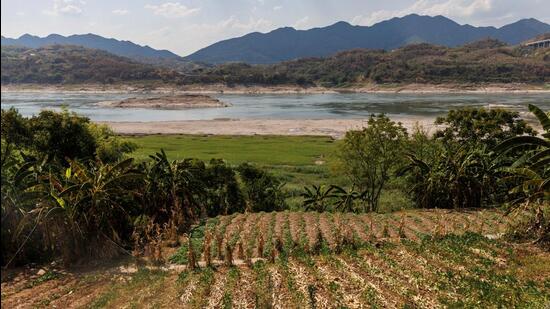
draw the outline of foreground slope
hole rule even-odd
[[[183,267],[138,267],[131,265],[116,267],[79,268],[68,271],[51,267],[41,276],[36,275],[36,270],[3,275],[2,292],[2,306],[119,308],[123,306],[169,308],[179,307],[192,308],[353,308],[376,307],[398,308],[409,307],[517,307],[544,308],[550,303],[550,254],[527,244],[516,245],[497,238],[504,229],[506,220],[501,213],[490,211],[449,212],[445,211],[407,211],[390,214],[370,214],[364,215],[293,212],[238,214],[210,219],[191,234],[191,242],[199,253],[206,235],[214,235],[210,247],[215,266],[207,268],[202,261],[198,270],[187,270]],[[218,240],[223,247],[233,248],[233,266],[225,266],[226,257],[218,257]],[[171,259],[172,263],[185,262],[185,245]],[[258,245],[262,238],[266,243],[259,255]],[[253,256],[251,267],[246,262],[249,256]],[[271,261],[272,251],[276,261]]]

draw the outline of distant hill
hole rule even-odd
[[[153,85],[158,83],[187,84],[266,85],[285,85],[339,87],[354,86],[366,84],[396,84],[419,83],[433,84],[488,83],[550,83],[550,49],[531,49],[520,46],[509,46],[497,40],[487,39],[452,48],[424,43],[408,45],[391,51],[363,49],[351,50],[320,58],[307,58],[266,65],[253,65],[242,63],[232,63],[209,66],[189,67],[187,75],[168,68],[141,63],[125,57],[117,56],[101,50],[67,45],[54,45],[37,48],[6,46],[1,47],[1,80],[3,84],[12,83],[60,84],[81,83],[129,83],[137,81]]]
[[[360,49],[341,52],[329,57],[319,58],[308,58],[267,65],[253,65],[238,63],[221,64],[211,68],[197,70],[196,74],[185,76],[184,83],[216,83],[262,85],[292,85],[338,87],[354,86],[369,83],[377,84],[420,83],[434,84],[485,83],[537,83],[550,82],[550,49],[533,50],[520,46],[509,46],[497,40],[488,39],[470,43],[463,46],[451,48],[424,43],[408,45],[392,51]]]
[[[491,27],[476,27],[469,25],[461,25],[443,16],[430,17],[412,14],[401,18],[394,18],[376,24],[372,26],[353,26],[345,22],[339,22],[326,27],[307,30],[296,30],[290,27],[280,28],[268,33],[260,33],[256,32],[237,38],[221,41],[200,50],[186,57],[187,60],[209,63],[242,62],[253,64],[266,64],[307,57],[325,57],[341,51],[360,48],[366,48],[390,50],[414,43],[430,43],[450,47],[459,46],[467,43],[486,38],[494,38],[509,44],[517,44],[525,40],[550,31],[550,25],[534,19],[525,19],[499,28]]]
[[[73,83],[109,83],[139,81],[174,82],[180,78],[180,74],[174,71],[137,62],[128,58],[119,56],[100,50],[68,45],[51,45],[43,47],[35,48],[8,46],[1,46],[1,84],[16,83],[64,84]]]
[[[110,38],[105,38],[101,36],[93,34],[71,35],[66,37],[58,34],[52,34],[45,37],[40,37],[26,34],[16,39],[1,37],[1,45],[4,46],[10,45],[33,48],[37,48],[52,45],[72,45],[103,50],[116,55],[131,58],[140,61],[151,61],[155,58],[166,59],[181,59],[181,57],[167,50],[157,50],[147,46],[142,46],[129,41],[123,41]]]

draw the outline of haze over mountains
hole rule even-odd
[[[155,58],[169,66],[175,63],[182,64],[183,60],[215,64],[230,62],[243,62],[253,64],[267,64],[300,58],[328,56],[340,51],[361,48],[381,49],[390,50],[413,43],[429,43],[451,47],[461,45],[481,39],[490,37],[511,44],[517,44],[525,40],[550,31],[550,25],[534,19],[524,19],[499,28],[491,27],[476,27],[469,25],[461,25],[443,16],[430,17],[413,14],[398,18],[394,18],[369,26],[353,26],[345,22],[339,22],[329,26],[307,30],[299,30],[289,27],[280,28],[267,33],[254,32],[241,37],[220,41],[183,58],[167,50],[157,50],[147,46],[138,45],[131,42],[105,38],[94,34],[64,36],[53,34],[43,38],[26,34],[17,39],[1,37],[1,45],[16,45],[35,48],[53,44],[76,45],[104,50],[114,54],[149,63]],[[182,36],[182,44],[186,40]]]
[[[1,46],[12,45],[34,48],[42,47],[50,45],[74,45],[103,50],[119,56],[123,56],[137,60],[141,60],[147,58],[158,58],[177,59],[181,57],[167,50],[159,50],[146,46],[139,45],[129,41],[124,41],[111,38],[107,38],[89,33],[91,34],[71,35],[66,37],[58,34],[51,34],[46,37],[40,37],[26,34],[16,39],[1,37]]]

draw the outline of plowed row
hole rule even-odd
[[[22,282],[2,283],[2,308],[23,307],[164,308],[402,308],[406,305],[418,308],[459,307],[493,308],[500,307],[545,308],[550,302],[550,254],[530,245],[515,245],[497,237],[505,229],[505,222],[501,214],[492,211],[476,212],[450,212],[440,211],[410,211],[387,214],[365,214],[367,215],[293,212],[242,214],[215,218],[207,222],[202,233],[196,233],[195,240],[203,240],[211,235],[212,243],[210,251],[215,263],[210,267],[204,266],[204,243],[197,246],[197,252],[201,252],[202,265],[194,270],[184,267],[177,271],[160,268],[151,269],[143,268],[131,273],[112,270],[93,273],[70,273],[46,282],[31,286]],[[233,256],[232,266],[226,266],[227,258],[218,255],[218,240],[221,248],[230,248]]]
[[[405,211],[388,214],[319,213],[313,212],[284,212],[239,214],[211,219],[207,224],[204,233],[197,236],[192,234],[195,243],[199,243],[205,239],[213,239],[210,254],[214,264],[222,264],[228,252],[232,252],[231,258],[237,264],[254,261],[260,258],[272,259],[282,254],[288,255],[296,252],[316,254],[324,250],[337,253],[347,247],[359,247],[368,243],[393,242],[405,239],[417,242],[427,236],[444,236],[450,234],[460,235],[469,232],[485,235],[491,238],[498,238],[505,230],[506,222],[502,214],[495,211],[463,211],[425,210],[423,211]],[[205,262],[204,244],[195,248],[200,261]],[[221,239],[221,246],[216,244]]]

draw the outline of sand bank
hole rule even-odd
[[[366,126],[368,119],[240,119],[218,119],[212,120],[170,121],[140,122],[102,122],[113,128],[114,131],[120,134],[138,135],[159,134],[201,134],[224,135],[304,135],[331,136],[335,138],[340,138],[344,136],[346,131],[350,130],[359,129]],[[415,124],[419,124],[429,131],[433,131],[435,127],[433,123],[434,118],[420,117],[409,117],[405,118],[392,118],[393,120],[402,122],[403,126],[407,128],[410,132],[414,128]]]
[[[430,84],[362,84],[344,88],[304,87],[293,85],[266,86],[258,85],[243,85],[229,86],[220,84],[200,85],[185,85],[181,86],[171,85],[113,85],[91,84],[60,85],[12,84],[2,85],[1,92],[53,92],[76,93],[130,93],[186,94],[218,94],[222,93],[231,94],[312,94],[335,93],[452,93],[550,93],[550,85],[546,84],[538,85],[515,83],[507,84],[440,84],[436,85]]]
[[[230,106],[230,104],[224,103],[219,100],[203,94],[180,94],[176,95],[172,95],[148,98],[130,98],[118,101],[107,101],[96,103],[100,106],[118,108],[139,108],[162,109],[178,109],[201,108],[206,108],[225,107]]]

